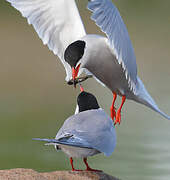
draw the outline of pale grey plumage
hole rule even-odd
[[[157,112],[163,116],[168,119],[170,119],[170,117],[160,110],[153,99],[152,98],[147,91],[144,85],[138,76],[136,77],[137,81],[133,87],[132,89],[127,79],[125,73],[125,72],[122,67],[117,61],[116,57],[112,52],[112,50],[109,45],[108,39],[104,37],[96,35],[88,35],[82,38],[86,43],[86,47],[84,55],[81,60],[81,67],[86,68],[91,72],[93,72],[93,75],[100,81],[110,89],[110,90],[115,92],[120,95],[120,96],[125,95],[127,99],[130,99],[142,104],[143,104]],[[107,60],[107,63],[106,63],[102,60]],[[94,52],[94,48],[95,46],[95,50]]]
[[[129,37],[128,32],[122,19],[117,9],[110,0],[91,0],[88,4],[88,9],[92,11],[92,13],[93,13],[91,17],[105,34],[107,35],[109,44],[119,64],[121,64],[125,72],[126,78],[130,81],[132,88],[134,83],[136,83],[137,69],[136,63],[136,59],[134,55],[134,51]]]
[[[89,0],[88,7],[92,12],[92,18],[101,29],[106,34],[107,38],[98,36],[86,35],[83,24],[82,22],[74,0],[7,0],[13,6],[21,12],[23,16],[28,19],[28,23],[32,24],[42,40],[61,60],[66,70],[67,75],[66,79],[67,81],[72,78],[71,67],[63,60],[63,55],[66,48],[70,43],[79,39],[86,41],[86,46],[84,55],[80,61],[82,63],[79,74],[79,76],[85,67],[88,72],[92,73],[96,79],[113,91],[120,95],[124,95],[128,98],[145,105],[164,116],[165,118],[170,119],[170,117],[160,110],[145,88],[141,80],[137,75],[136,59],[132,45],[125,25],[117,9],[111,1],[112,0]],[[104,69],[104,67],[109,67],[109,69]]]
[[[116,134],[115,129],[113,125],[113,123],[109,116],[101,109],[96,109],[98,110],[90,110],[81,112],[68,118],[58,132],[55,139],[41,139],[37,138],[34,140],[41,140],[53,145],[57,145],[67,154],[71,157],[85,157],[94,155],[98,153],[103,153],[107,156],[111,155],[115,148],[116,144]]]

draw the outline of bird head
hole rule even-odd
[[[84,51],[86,43],[83,41],[81,40],[77,40],[79,41],[76,41],[70,44],[66,49],[64,53],[64,58],[67,63],[71,66],[72,70],[72,75],[74,87],[76,87],[76,81],[75,81],[78,75],[79,70],[81,63],[81,58],[83,57],[84,53]]]
[[[77,100],[77,101],[79,112],[85,111],[89,110],[98,109],[100,108],[96,98],[93,94],[83,91],[78,95]]]

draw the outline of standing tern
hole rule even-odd
[[[66,69],[66,81],[68,82],[73,78],[74,82],[84,70],[88,74],[90,73],[100,82],[111,90],[113,94],[113,100],[111,108],[111,117],[115,122],[120,124],[121,118],[121,109],[126,99],[131,99],[148,107],[170,120],[170,117],[160,110],[155,102],[149,94],[137,74],[136,58],[127,29],[117,9],[114,5],[111,0],[89,0],[88,4],[88,8],[92,13],[91,19],[95,22],[106,35],[106,37],[95,35],[86,34],[85,30],[76,5],[75,0],[7,0],[13,6],[22,13],[23,16],[27,18],[29,24],[32,24],[44,44],[48,45],[49,49],[53,51],[56,56],[57,54]],[[117,95],[122,96],[122,102],[116,114],[116,112],[114,105]]]
[[[76,114],[68,118],[58,132],[55,139],[45,139],[35,138],[32,140],[38,140],[47,142],[46,146],[47,145],[54,145],[57,151],[60,149],[70,157],[70,162],[72,167],[72,171],[76,171],[73,165],[73,158],[82,158],[86,166],[86,171],[99,171],[94,169],[90,168],[87,162],[87,157],[95,155],[99,153],[103,153],[107,156],[110,156],[114,150],[116,145],[116,133],[111,118],[105,113],[103,109],[100,108],[96,99],[92,94],[82,91],[79,95],[77,99],[77,103]]]

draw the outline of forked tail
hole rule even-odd
[[[151,96],[150,96],[141,80],[140,80],[139,76],[137,80],[138,81],[138,85],[135,99],[136,101],[147,106],[153,110],[157,112],[164,117],[169,120],[170,120],[170,116],[169,116],[160,110],[159,108]]]

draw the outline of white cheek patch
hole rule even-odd
[[[76,107],[75,114],[78,114],[79,112],[79,106],[77,105]]]

